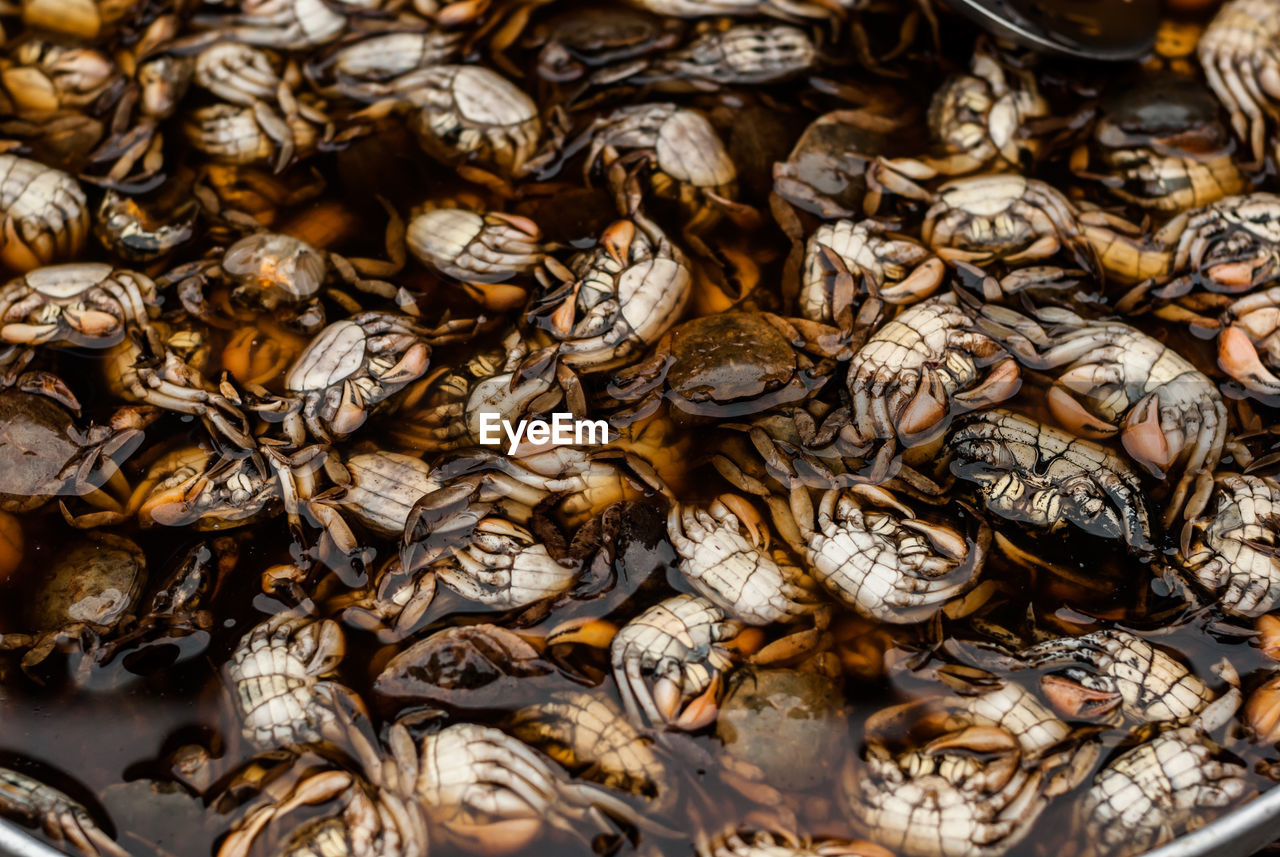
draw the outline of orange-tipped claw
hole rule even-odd
[[[1218,285],[1225,287],[1228,291],[1237,292],[1245,290],[1253,285],[1255,267],[1249,260],[1229,263],[1223,263],[1211,266],[1207,272],[1211,280]]]
[[[1002,361],[992,368],[981,385],[967,392],[956,394],[953,398],[959,403],[970,409],[995,405],[1012,397],[1019,391],[1021,384],[1020,372],[1018,366],[1012,359]]]
[[[1071,432],[1085,438],[1098,439],[1112,436],[1117,431],[1115,426],[1099,419],[1088,411],[1065,389],[1056,385],[1047,392],[1047,403],[1056,420]]]
[[[629,254],[630,247],[635,237],[635,224],[629,220],[619,220],[607,227],[601,237],[600,244],[619,265],[625,265]]]
[[[943,420],[947,413],[947,399],[945,391],[935,373],[931,371],[925,374],[918,390],[901,414],[898,421],[898,434],[905,439],[925,433],[936,427]]]
[[[1131,410],[1121,435],[1123,445],[1129,455],[1157,478],[1162,478],[1182,449],[1172,449],[1160,423],[1159,399],[1152,393]]]
[[[1117,708],[1122,702],[1119,693],[1089,689],[1075,681],[1057,676],[1050,675],[1041,678],[1041,689],[1054,707],[1064,718],[1089,718],[1101,716]]]
[[[1229,375],[1252,389],[1271,394],[1280,394],[1280,380],[1262,362],[1256,348],[1243,329],[1234,324],[1221,333],[1219,340],[1218,358],[1220,367]]]

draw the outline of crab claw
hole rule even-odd
[[[1221,333],[1218,343],[1218,359],[1220,367],[1229,375],[1252,390],[1269,395],[1280,395],[1280,380],[1263,364],[1253,343],[1242,328],[1233,324]]]
[[[720,686],[720,679],[717,674],[712,680],[706,691],[689,702],[678,716],[668,719],[676,728],[686,731],[695,731],[709,726],[716,720],[718,713],[718,707],[717,698]],[[657,701],[657,688],[655,688],[655,701]],[[659,702],[660,709],[663,703]]]
[[[1064,427],[1073,433],[1084,438],[1097,439],[1111,437],[1116,431],[1116,426],[1099,419],[1087,411],[1072,394],[1062,387],[1055,384],[1047,393],[1047,403],[1056,420]]]
[[[1010,358],[995,365],[988,374],[983,383],[971,390],[955,394],[952,399],[969,410],[992,406],[1008,399],[1016,394],[1022,386],[1018,364]]]
[[[1104,715],[1117,708],[1122,700],[1119,693],[1088,688],[1073,680],[1059,676],[1049,675],[1041,678],[1041,688],[1055,709],[1065,718],[1092,718]]]
[[[605,229],[600,239],[600,244],[615,262],[624,266],[629,255],[630,247],[635,237],[636,228],[634,223],[629,220],[618,220]]]
[[[1216,264],[1208,268],[1207,272],[1210,279],[1217,285],[1229,292],[1236,293],[1243,292],[1255,284],[1256,260],[1242,260],[1233,262]]]
[[[948,404],[946,392],[936,372],[931,369],[926,369],[922,376],[920,385],[916,393],[903,410],[898,419],[898,432],[904,443],[939,427],[947,414]]]
[[[764,525],[761,515],[747,500],[740,495],[729,493],[724,493],[717,498],[722,505],[731,512],[748,531],[753,543],[758,547],[767,550],[771,541],[769,528]]]
[[[1129,455],[1157,478],[1162,478],[1182,450],[1171,447],[1160,423],[1159,398],[1154,394],[1149,394],[1130,411],[1121,434],[1123,446]]]
[[[901,525],[906,528],[915,530],[926,537],[935,550],[952,559],[961,559],[968,553],[968,543],[965,538],[949,527],[932,524],[920,520],[915,517],[901,521]]]

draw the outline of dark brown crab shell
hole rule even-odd
[[[112,627],[136,608],[146,577],[146,559],[140,548],[129,539],[105,533],[97,533],[64,549],[49,564],[45,578],[29,600],[26,614],[35,631],[53,631],[74,623],[84,623],[100,627]]]
[[[671,334],[670,347],[671,360],[665,378],[671,401],[678,408],[697,415],[736,416],[799,400],[821,383],[800,368],[795,348],[778,329],[756,314],[733,312],[695,318],[675,329]]]
[[[0,476],[0,509],[13,512],[24,512],[36,509],[54,496],[87,494],[101,486],[84,480],[64,478],[67,467],[87,446],[84,437],[74,424],[71,414],[49,398],[15,390],[0,391]]]

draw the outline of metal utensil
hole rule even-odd
[[[946,0],[951,7],[995,35],[1038,51],[1076,58],[1103,61],[1133,61],[1147,54],[1154,44],[1160,16],[1159,0]]]

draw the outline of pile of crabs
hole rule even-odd
[[[0,14],[0,688],[3,712],[181,698],[195,721],[175,745],[102,783],[91,763],[52,774],[16,732],[1,741],[0,815],[72,855],[383,857],[437,854],[698,854],[702,857],[1139,855],[1246,803],[1280,778],[1280,194],[1280,0],[1240,0],[1163,24],[1155,52],[1131,66],[1067,65],[989,40],[937,4],[861,0],[645,0],[585,4],[530,0],[176,0],[21,0]],[[485,428],[559,415],[603,427],[593,441],[491,440]],[[149,835],[162,815],[186,819],[178,838]]]

